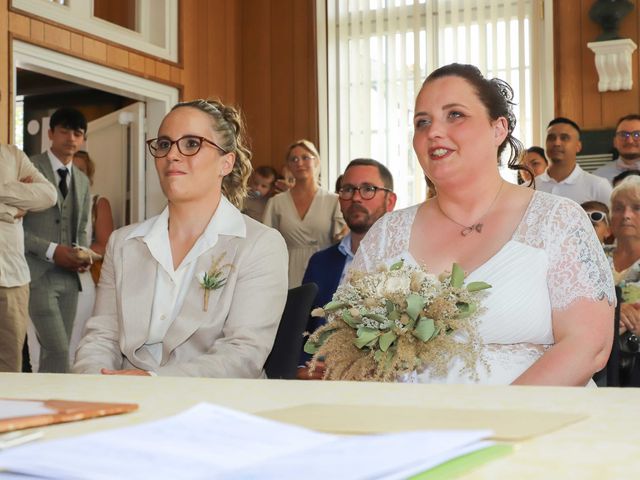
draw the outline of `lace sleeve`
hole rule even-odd
[[[548,286],[552,309],[560,310],[565,309],[578,298],[585,298],[598,301],[606,298],[612,306],[615,302],[615,292],[611,270],[601,245],[583,209],[573,202],[566,199],[551,196],[553,204],[547,211],[547,219],[544,238],[545,248],[549,256]]]
[[[419,206],[417,205],[401,210],[386,214],[373,225],[359,246],[351,266],[351,270],[370,272],[376,270],[379,265],[389,263],[389,260],[397,260],[403,253],[408,251],[409,240],[414,219]]]

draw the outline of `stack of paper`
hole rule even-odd
[[[492,445],[483,440],[492,434],[488,430],[422,431],[391,434],[342,437],[318,432],[257,417],[209,404],[200,404],[180,414],[154,422],[76,437],[22,446],[0,453],[0,468],[11,472],[53,478],[122,479],[126,478],[183,479],[236,479],[282,479],[293,478],[318,479],[343,478],[347,479],[402,478],[421,472],[448,460]]]

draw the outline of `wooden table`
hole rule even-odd
[[[637,478],[640,474],[640,389],[618,389],[478,386],[462,385],[432,385],[302,381],[252,380],[152,377],[130,377],[48,374],[7,374],[0,374],[0,397],[133,402],[140,404],[140,411],[130,414],[46,427],[46,439],[75,435],[147,421],[177,413],[199,402],[206,401],[248,412],[252,412],[311,403],[416,406],[437,408],[534,410],[539,411],[581,413],[590,416],[586,420],[518,444],[512,454],[486,464],[459,478],[472,479],[604,479]]]

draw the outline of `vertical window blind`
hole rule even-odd
[[[487,76],[505,79],[514,89],[518,122],[516,135],[526,146],[531,145],[534,123],[539,122],[539,108],[533,99],[540,92],[532,74],[537,58],[531,51],[536,28],[533,0],[326,0],[327,120],[330,172],[335,175],[343,171],[350,160],[359,157],[371,157],[387,165],[393,174],[401,207],[422,201],[425,197],[426,188],[423,175],[412,149],[412,122],[415,97],[428,73],[443,65],[454,62],[475,64]]]

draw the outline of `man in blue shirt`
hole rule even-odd
[[[341,210],[350,231],[341,242],[314,254],[310,259],[302,283],[312,282],[318,284],[319,290],[314,303],[314,307],[328,303],[347,272],[361,241],[374,223],[386,213],[394,209],[397,198],[393,190],[393,178],[388,169],[380,163],[371,159],[355,159],[349,163],[343,175],[339,192]],[[298,378],[305,379],[322,378],[322,372],[319,368],[311,373],[306,366],[300,366],[298,372]],[[306,330],[312,332],[324,323],[325,319],[311,317]],[[307,354],[303,354],[301,364],[310,358]]]

